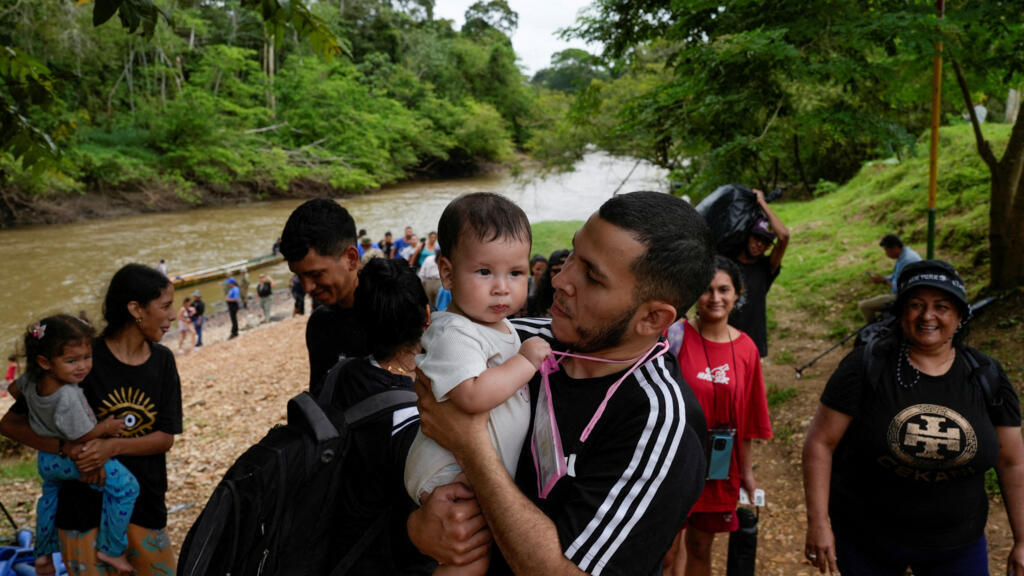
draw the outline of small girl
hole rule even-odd
[[[178,312],[177,316],[178,326],[180,334],[178,345],[178,354],[182,354],[185,352],[184,345],[187,337],[191,334],[192,340],[192,346],[188,347],[189,352],[195,346],[196,340],[196,334],[192,319],[195,311],[192,305],[192,301],[191,297],[186,297],[183,301],[182,305]]]
[[[443,286],[451,291],[452,301],[446,312],[437,312],[422,339],[426,354],[417,357],[417,365],[432,382],[432,391],[438,401],[449,399],[467,413],[490,412],[488,427],[496,449],[510,475],[514,477],[520,453],[529,425],[530,410],[527,384],[551,350],[549,344],[537,336],[522,343],[507,317],[518,311],[526,302],[531,242],[531,229],[525,213],[512,202],[496,194],[475,193],[458,197],[445,208],[439,223],[439,254],[437,261]],[[420,433],[410,449],[405,468],[406,490],[418,503],[422,494],[464,478],[452,454]],[[486,558],[464,567],[440,566],[435,574],[484,574],[489,563]]]
[[[40,436],[59,438],[59,455],[38,451],[38,471],[43,480],[43,490],[37,506],[36,553],[35,568],[37,574],[54,574],[55,569],[50,555],[59,550],[55,521],[58,491],[62,480],[80,479],[81,475],[65,451],[65,442],[79,443],[103,436],[118,436],[124,428],[124,421],[109,417],[98,424],[79,384],[91,370],[93,330],[89,324],[73,316],[60,314],[45,318],[30,327],[24,337],[27,366],[26,373],[11,386],[12,395],[24,397],[29,409],[29,423],[33,431]],[[104,466],[105,482],[91,487],[103,492],[102,518],[96,545],[98,558],[121,572],[131,572],[132,568],[124,554],[127,543],[126,533],[139,488],[136,478],[117,460],[108,460]]]

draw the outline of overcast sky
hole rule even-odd
[[[583,48],[593,53],[599,51],[598,47],[589,47],[580,40],[568,42],[559,39],[556,35],[558,29],[568,27],[574,24],[578,12],[589,4],[589,0],[508,0],[508,4],[519,16],[518,27],[512,38],[514,48],[526,73],[531,76],[540,69],[549,66],[551,54],[570,47]],[[435,18],[452,19],[458,28],[463,24],[465,10],[476,0],[435,0]]]

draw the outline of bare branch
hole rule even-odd
[[[989,167],[991,171],[995,172],[998,168],[998,161],[993,153],[989,144],[984,137],[977,117],[964,74],[957,60],[953,58],[952,62],[957,80],[961,90],[970,118],[972,126],[974,130],[978,151],[983,160]]]
[[[246,130],[242,132],[245,134],[254,134],[259,133],[276,130],[280,128],[288,125],[287,121],[281,123],[261,128]]]

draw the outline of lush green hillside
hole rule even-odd
[[[778,204],[777,215],[792,228],[793,240],[778,282],[800,306],[812,312],[838,311],[831,321],[847,327],[860,321],[854,302],[878,291],[878,286],[867,281],[864,271],[889,272],[892,265],[878,246],[879,239],[888,232],[897,233],[922,256],[926,255],[928,188],[928,138],[926,134],[917,144],[916,154],[900,163],[890,160],[867,163],[847,184],[826,193],[811,201]],[[944,127],[941,132],[937,205],[935,257],[953,262],[962,273],[973,298],[988,282],[988,238],[989,174],[976,151],[969,124]],[[1003,148],[1009,136],[1009,125],[985,125],[985,131],[996,150]]]

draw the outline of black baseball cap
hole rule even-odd
[[[954,267],[945,261],[937,260],[923,260],[906,265],[901,272],[898,281],[898,291],[897,302],[900,310],[905,300],[914,289],[924,286],[931,287],[948,293],[960,306],[962,314],[966,317],[970,308],[967,298],[965,286],[961,278]]]

